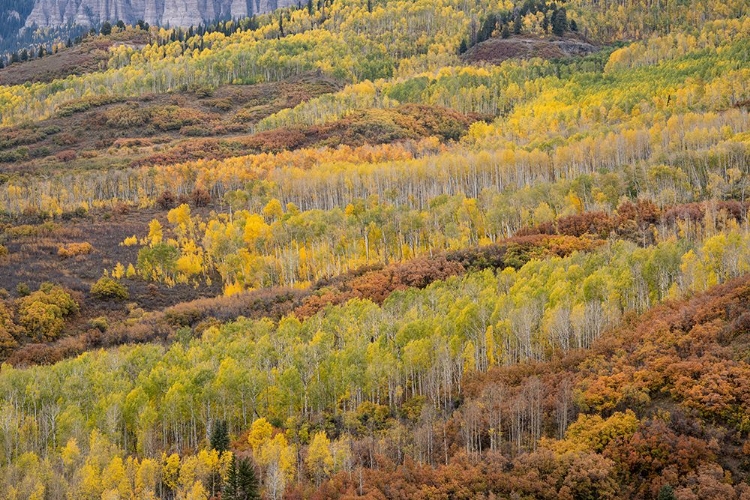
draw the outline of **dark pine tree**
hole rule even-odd
[[[260,500],[258,479],[257,479],[253,465],[248,458],[238,458],[233,455],[228,474],[227,479],[222,490],[222,500]]]
[[[210,438],[211,447],[221,453],[228,450],[230,443],[227,422],[224,420],[220,420],[215,423]]]
[[[657,500],[674,500],[676,497],[673,489],[671,485],[665,484],[667,485],[662,486],[658,494]]]
[[[495,14],[489,14],[484,20],[477,36],[477,41],[481,42],[489,39],[496,28],[497,24],[497,18]]]
[[[561,8],[554,11],[552,17],[552,33],[558,36],[563,36],[565,32],[568,28],[568,24],[566,12],[565,8]]]
[[[459,47],[459,54],[461,54],[465,53],[468,49],[468,45],[466,39],[462,39],[462,40]]]
[[[101,34],[106,36],[111,34],[112,28],[111,24],[107,21],[105,21],[102,25],[100,29]]]
[[[504,24],[501,31],[501,37],[504,39],[506,39],[510,37],[510,32],[509,28],[507,24]]]
[[[260,499],[259,490],[259,483],[255,473],[254,466],[248,458],[241,458],[239,462],[238,472],[241,495],[237,500],[256,500]]]
[[[239,484],[239,480],[236,456],[232,456],[232,458],[229,469],[227,474],[227,478],[222,489],[222,500],[235,500],[239,498],[238,494],[240,490]]]
[[[522,19],[520,15],[521,14],[517,14],[514,19],[513,32],[514,34],[519,35],[521,34],[523,25],[522,24]]]

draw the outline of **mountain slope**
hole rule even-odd
[[[235,19],[269,12],[279,8],[298,5],[292,0],[116,0],[111,2],[106,0],[35,0],[34,6],[25,21],[25,27],[60,27],[72,24],[88,26],[95,26],[105,21],[114,22],[120,20],[131,25],[141,20],[154,25],[180,27],[198,26],[219,19]]]
[[[0,86],[0,478],[0,499],[84,499],[235,500],[245,486],[265,499],[347,498],[749,500],[750,319],[750,25],[746,0],[568,1],[522,0],[316,0],[274,13],[185,30],[153,26],[113,27],[69,48],[64,38],[45,53],[46,28],[29,34],[32,51],[19,51],[0,75],[17,85]],[[190,12],[242,9],[241,5],[200,1]],[[131,2],[97,6],[123,13]]]

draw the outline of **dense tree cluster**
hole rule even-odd
[[[0,492],[11,498],[279,499],[284,498],[749,498],[747,334],[750,298],[748,54],[750,26],[742,0],[587,1],[322,0],[251,19],[186,30],[139,26],[150,43],[113,45],[106,68],[45,83],[0,87],[0,275],[13,269],[13,280],[0,295],[0,435]],[[551,42],[636,40],[570,60],[510,60],[496,66],[472,66],[457,53],[491,37],[547,38]],[[56,274],[58,285],[25,279],[30,272]],[[130,27],[101,26],[113,38]],[[105,236],[88,230],[103,224]]]

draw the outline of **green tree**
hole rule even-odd
[[[552,33],[558,36],[563,36],[568,29],[568,24],[566,12],[565,8],[561,8],[553,12],[552,19]]]
[[[230,443],[228,428],[226,420],[220,420],[215,422],[210,439],[211,447],[220,453],[228,450]]]
[[[259,489],[259,483],[253,465],[249,459],[244,457],[238,458],[233,456],[228,472],[228,475],[222,491],[222,500],[255,500],[260,498]]]
[[[661,487],[658,494],[657,500],[674,500],[676,497],[673,489],[671,485],[667,484]]]

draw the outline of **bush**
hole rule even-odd
[[[27,283],[21,282],[17,284],[16,288],[16,292],[19,297],[25,297],[29,295],[31,293],[30,288]]]
[[[212,130],[206,129],[205,127],[198,125],[193,125],[189,126],[183,127],[180,130],[180,134],[190,137],[205,137],[209,136],[213,134]]]
[[[58,255],[66,258],[81,255],[85,255],[89,254],[93,252],[93,247],[90,243],[86,242],[80,243],[72,243],[65,245],[60,246],[58,249]]]
[[[101,317],[94,318],[89,321],[90,326],[97,329],[102,333],[107,331],[108,327],[108,319],[104,316],[99,316]]]
[[[67,162],[75,160],[77,156],[76,152],[72,150],[65,150],[58,152],[55,156],[56,159],[61,162]]]
[[[210,193],[206,190],[202,188],[195,188],[190,195],[193,203],[196,207],[200,207],[207,206],[211,201],[211,197]]]
[[[50,341],[56,339],[62,331],[64,326],[64,318],[78,312],[79,306],[69,293],[59,286],[49,283],[45,283],[40,286],[39,290],[23,298],[18,300],[19,322],[36,341]]]
[[[167,190],[162,193],[159,197],[156,202],[161,208],[165,210],[173,208],[176,204],[176,197],[171,191]]]
[[[125,286],[113,279],[106,276],[103,276],[92,286],[90,292],[97,298],[104,300],[112,299],[123,300],[127,300],[129,297],[129,292]]]

